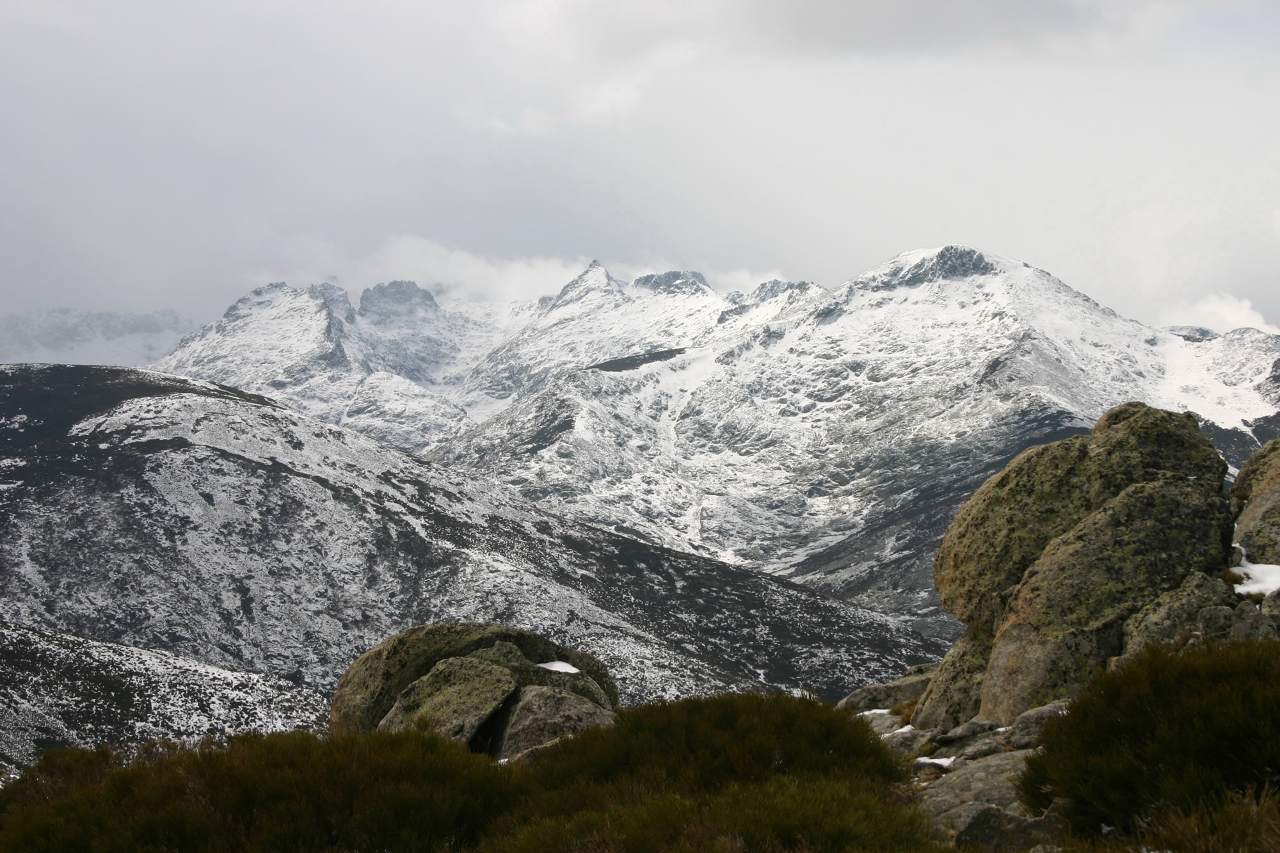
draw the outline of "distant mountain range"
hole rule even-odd
[[[555,294],[523,302],[447,301],[409,281],[386,282],[353,298],[334,285],[260,287],[234,304],[221,319],[178,339],[183,320],[55,313],[62,325],[14,321],[29,336],[0,355],[45,361],[139,361],[137,344],[174,347],[148,370],[15,364],[0,368],[0,621],[0,705],[23,710],[0,760],[17,767],[41,744],[166,730],[189,734],[201,719],[134,702],[111,732],[76,722],[106,682],[57,664],[32,681],[33,661],[65,659],[78,642],[92,667],[139,685],[170,671],[191,673],[192,689],[155,695],[237,709],[245,728],[296,725],[303,720],[252,714],[256,696],[320,697],[352,657],[405,625],[449,618],[506,621],[588,649],[606,660],[631,701],[749,687],[807,689],[829,698],[942,653],[959,625],[938,607],[930,561],[959,503],[1023,448],[1086,430],[1105,409],[1129,399],[1193,413],[1232,466],[1280,431],[1280,337],[1256,330],[1158,329],[1122,317],[1038,269],[968,247],[907,253],[830,291],[809,282],[767,281],[749,292],[716,293],[698,272],[676,270],[622,281],[595,262]],[[116,341],[127,358],[80,358],[95,342]]]
[[[1234,465],[1280,429],[1280,337],[1253,330],[1156,329],[1121,316],[1029,265],[959,246],[907,253],[830,291],[808,282],[769,281],[749,293],[717,294],[697,272],[673,271],[622,282],[595,263],[556,294],[528,303],[442,305],[414,283],[395,282],[366,290],[354,306],[338,287],[272,285],[255,291],[155,365],[158,369],[264,393],[297,410],[490,482],[502,482],[546,510],[682,551],[785,577],[909,620],[927,632],[949,637],[954,625],[937,608],[931,582],[930,555],[961,499],[1024,447],[1086,429],[1106,408],[1129,399],[1196,413]]]

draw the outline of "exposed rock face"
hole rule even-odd
[[[1210,443],[1200,434],[1194,417],[1153,409],[1140,403],[1126,403],[1105,413],[1090,434],[1033,448],[1014,459],[1004,471],[987,481],[960,510],[939,547],[935,568],[935,581],[944,606],[980,635],[993,636],[1008,594],[1052,540],[1071,530],[1082,520],[1131,485],[1153,479],[1159,471],[1216,484],[1220,483],[1227,468]]]
[[[512,758],[589,727],[612,723],[618,692],[605,667],[593,656],[561,646],[532,633],[494,625],[447,623],[413,628],[391,638],[360,657],[340,679],[331,704],[329,728],[334,733],[415,728],[428,730],[501,758]]]
[[[944,658],[918,703],[912,720],[913,724],[926,728],[950,728],[962,720],[967,720],[976,713],[981,701],[981,689],[991,648],[991,639],[974,632],[968,632],[957,640]]]
[[[523,688],[512,710],[497,749],[499,759],[516,760],[531,751],[562,738],[590,728],[610,724],[614,718],[613,712],[576,694],[559,689],[535,685]]]
[[[1221,571],[1229,550],[1230,519],[1224,497],[1200,483],[1172,476],[1130,487],[1067,533],[1053,540],[1023,578],[996,635],[982,687],[979,716],[1008,723],[1024,710],[1067,696],[1105,668],[1109,659],[1122,653],[1122,627],[1126,619],[1162,592],[1177,587],[1190,572]]]
[[[936,583],[944,605],[966,623],[966,633],[946,657],[921,700],[912,722],[919,727],[950,727],[973,716],[1009,724],[1023,711],[1070,695],[1126,649],[1126,636],[1140,644],[1173,631],[1170,618],[1214,605],[1228,596],[1214,596],[1204,581],[1188,576],[1217,572],[1226,567],[1230,549],[1231,513],[1220,488],[1227,467],[1191,417],[1129,402],[1105,413],[1090,434],[1027,450],[986,483],[964,504],[944,539],[936,561]],[[1188,583],[1187,601],[1161,598]]]
[[[872,710],[889,709],[919,699],[927,687],[936,669],[935,665],[923,665],[913,669],[903,676],[887,683],[867,685],[854,691],[836,704],[837,708],[855,713],[860,713]]]
[[[1250,563],[1280,564],[1280,439],[1270,441],[1241,468],[1231,495],[1232,507],[1237,516],[1236,540],[1244,549]]]
[[[1171,645],[1184,644],[1193,634],[1200,633],[1203,638],[1201,613],[1209,608],[1222,607],[1233,608],[1237,598],[1230,586],[1220,580],[1200,572],[1194,572],[1186,577],[1182,585],[1156,598],[1128,619],[1124,628],[1124,646],[1126,655],[1133,654],[1150,645],[1160,644]]]

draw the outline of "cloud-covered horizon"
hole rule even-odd
[[[516,295],[551,290],[594,256],[622,272],[663,267],[700,269],[725,289],[775,274],[833,286],[905,250],[957,242],[1028,261],[1122,313],[1149,322],[1274,326],[1280,319],[1280,119],[1280,65],[1274,57],[1280,10],[1266,2],[1011,0],[871,2],[736,0],[532,0],[319,2],[15,0],[0,11],[0,115],[0,312],[66,305],[126,309],[174,308],[196,317],[213,316],[264,281],[336,278],[352,291],[392,277]]]

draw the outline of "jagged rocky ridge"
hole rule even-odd
[[[60,366],[0,367],[0,618],[29,627],[173,653],[216,666],[283,676],[300,685],[326,690],[356,654],[406,625],[456,618],[526,627],[599,655],[626,687],[625,701],[638,701],[731,689],[801,687],[834,697],[847,685],[887,675],[941,650],[891,618],[823,598],[797,585],[541,512],[500,487],[485,487],[467,475],[404,455],[346,430],[308,418],[259,396],[217,385],[144,371]]]
[[[751,293],[717,294],[697,272],[674,271],[623,282],[595,263],[556,294],[522,306],[441,305],[419,288],[401,282],[366,291],[355,308],[338,288],[270,286],[253,293],[159,364],[162,369],[269,394],[285,404],[490,481],[504,483],[549,510],[679,550],[787,577],[840,597],[909,618],[925,631],[953,637],[957,627],[936,604],[928,561],[962,499],[1025,447],[1085,432],[1107,408],[1130,399],[1194,414],[1234,467],[1280,428],[1280,337],[1253,330],[1155,329],[1119,316],[1040,270],[967,247],[908,252],[830,292],[807,282],[766,281]]]

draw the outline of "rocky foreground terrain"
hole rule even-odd
[[[1063,837],[1066,828],[1058,814],[1030,815],[1018,798],[1016,783],[1047,722],[1061,714],[1091,678],[1154,646],[1178,649],[1225,640],[1272,640],[1280,635],[1280,441],[1271,441],[1243,466],[1232,489],[1223,488],[1226,466],[1190,417],[1130,403],[1107,412],[1090,434],[1027,450],[966,501],[947,532],[936,560],[937,585],[947,608],[966,623],[966,632],[938,666],[919,667],[893,682],[864,686],[843,699],[838,706],[862,715],[895,748],[914,758],[924,806],[957,842],[1001,849],[1025,849]]]

